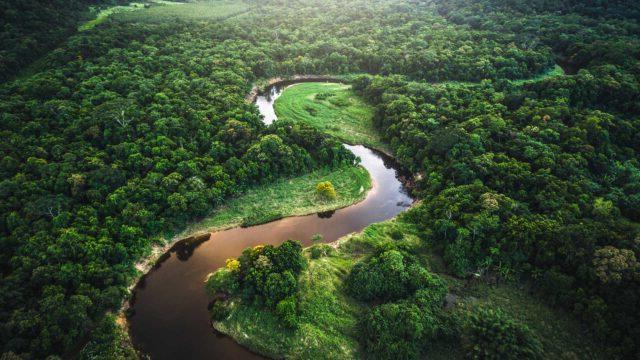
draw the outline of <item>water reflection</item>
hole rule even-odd
[[[330,218],[334,215],[335,211],[336,210],[331,210],[329,211],[321,212],[317,213],[317,217],[325,219]]]

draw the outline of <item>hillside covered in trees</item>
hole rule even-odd
[[[255,106],[244,101],[253,83],[273,77],[297,74],[350,75],[353,90],[375,109],[373,126],[395,158],[414,175],[417,205],[407,212],[392,239],[401,239],[405,230],[444,261],[443,277],[428,272],[416,247],[378,249],[343,271],[346,287],[335,290],[368,311],[360,345],[366,357],[389,358],[400,353],[407,358],[419,357],[429,337],[448,326],[425,327],[423,316],[438,320],[447,290],[446,277],[463,278],[475,273],[490,273],[505,282],[527,285],[531,296],[572,314],[612,358],[634,358],[640,355],[640,6],[636,1],[456,0],[246,1],[199,1],[178,5],[150,4],[148,8],[115,15],[91,29],[75,34],[79,21],[88,17],[88,1],[1,1],[0,110],[0,354],[27,359],[69,356],[126,358],[135,356],[113,319],[136,276],[135,263],[148,254],[152,246],[251,188],[312,171],[336,169],[356,159],[337,139],[309,125],[287,121],[264,125]],[[492,349],[483,331],[495,326],[521,335],[512,354],[522,358],[546,357],[540,343],[499,309],[479,309],[469,319],[466,345]],[[283,320],[295,324],[296,289],[286,289],[271,302],[263,285],[248,274],[260,256],[277,257],[283,247],[244,253],[238,283],[268,305],[263,311],[281,311]],[[288,282],[294,284],[304,265],[299,246],[287,241],[287,255],[295,259],[294,270],[281,266]],[[35,60],[43,61],[32,73],[16,76]],[[472,350],[466,355],[487,358],[497,353],[476,354]],[[396,341],[393,352],[383,345]]]

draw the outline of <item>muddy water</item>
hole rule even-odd
[[[204,290],[204,281],[207,274],[222,266],[227,258],[239,256],[244,248],[261,244],[278,244],[288,239],[299,239],[305,246],[310,245],[313,234],[322,234],[324,241],[331,242],[347,234],[362,230],[365,226],[391,218],[408,207],[412,201],[398,179],[398,173],[392,160],[363,146],[345,146],[362,159],[361,163],[369,172],[373,180],[373,187],[364,201],[349,207],[332,212],[284,219],[270,223],[247,228],[238,228],[212,233],[207,241],[188,245],[177,243],[161,263],[148,274],[136,287],[132,307],[133,315],[129,320],[130,334],[137,349],[149,355],[154,359],[246,359],[261,358],[237,344],[230,338],[216,333],[210,325],[207,307],[209,299]],[[272,88],[267,95],[258,97],[256,103],[268,123],[276,119],[273,110],[273,102],[280,92],[281,88]]]

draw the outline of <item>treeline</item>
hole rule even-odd
[[[505,78],[514,79],[528,78],[540,74],[553,67],[555,59],[548,46],[541,44],[525,47],[513,42],[512,34],[495,31],[480,31],[451,23],[437,14],[433,6],[411,4],[403,1],[381,1],[374,4],[361,1],[345,3],[334,1],[309,1],[301,2],[261,1],[251,3],[255,10],[224,22],[197,22],[190,24],[199,30],[199,37],[231,42],[236,49],[244,51],[244,60],[256,76],[264,78],[293,74],[328,74],[362,72],[377,74],[402,74],[428,81],[478,81],[486,78],[497,79]],[[162,12],[154,12],[152,17],[140,11],[124,15],[125,21],[149,24],[184,20],[168,9]]]
[[[554,50],[555,57],[577,75],[546,78],[532,82],[487,81],[474,85],[455,84],[435,85],[413,82],[401,77],[361,77],[353,87],[377,106],[376,122],[400,161],[423,178],[418,187],[424,202],[409,214],[428,233],[428,240],[440,249],[450,270],[462,276],[472,272],[492,271],[507,279],[526,278],[532,280],[541,296],[553,303],[567,307],[588,324],[597,336],[612,347],[612,355],[619,358],[634,357],[639,351],[640,326],[637,309],[640,302],[640,228],[640,166],[638,162],[640,115],[639,28],[636,21],[616,19],[606,9],[619,9],[620,3],[600,2],[599,25],[591,18],[572,13],[566,16],[545,12],[536,13],[536,7],[516,1],[497,6],[492,1],[480,1],[469,4],[442,1],[438,11],[452,21],[479,29],[499,29],[544,43]],[[528,14],[519,13],[524,6]],[[629,4],[630,12],[637,6]]]
[[[0,31],[0,82],[10,79],[27,66],[48,52],[55,46],[61,43],[69,36],[75,32],[80,21],[89,17],[89,5],[107,5],[125,1],[113,0],[37,0],[24,1],[0,0],[0,20],[2,24]]]
[[[436,85],[409,81],[402,77],[360,77],[353,87],[377,107],[376,122],[400,161],[422,178],[417,187],[423,202],[408,215],[427,232],[428,240],[441,250],[450,271],[461,276],[474,272],[492,271],[507,279],[529,278],[546,300],[569,308],[587,323],[598,337],[612,346],[615,357],[630,357],[637,353],[640,331],[637,305],[640,301],[640,227],[640,165],[638,161],[640,142],[638,58],[610,64],[601,55],[610,47],[619,47],[619,40],[607,42],[608,34],[597,32],[594,36],[604,49],[590,58],[576,75],[555,77],[525,84],[486,81],[475,85],[454,84]],[[546,33],[559,32],[570,25],[565,17],[563,26],[542,30],[541,37],[547,42]],[[637,44],[630,42],[624,46],[635,51]],[[575,46],[588,47],[593,44],[576,42]],[[548,24],[561,24],[560,18]],[[579,23],[585,19],[574,18]]]

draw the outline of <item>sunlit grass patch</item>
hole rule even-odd
[[[334,83],[311,83],[300,83],[285,89],[273,106],[279,119],[286,119],[303,122],[351,144],[360,144],[386,151],[387,147],[382,141],[380,135],[374,127],[373,120],[374,108],[367,104],[352,91],[349,85]]]
[[[231,199],[213,212],[210,216],[188,228],[182,234],[187,234],[205,230],[214,230],[238,226],[249,226],[269,222],[283,217],[301,215],[338,209],[352,204],[365,198],[367,192],[371,187],[371,180],[367,171],[359,166],[345,166],[337,169],[320,169],[304,175],[254,187],[249,189],[239,197]],[[336,198],[331,200],[319,199],[316,193],[317,184],[324,181],[330,181],[333,185],[337,194]]]
[[[190,20],[204,21],[209,20],[219,20],[240,14],[250,9],[250,6],[243,2],[225,1],[205,1],[207,2],[184,3],[180,6],[153,6],[141,12],[135,12],[120,15],[120,18],[126,21],[143,22],[159,22],[170,21],[171,19]]]

